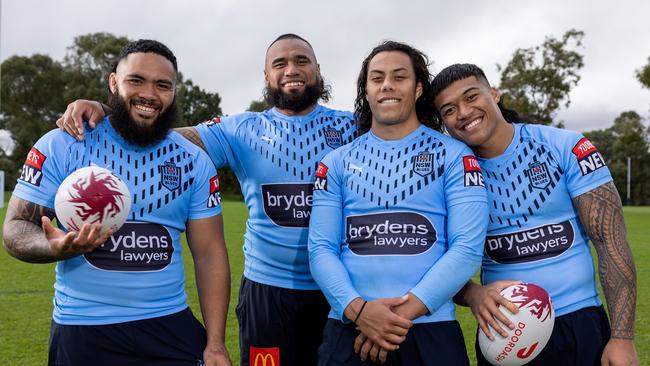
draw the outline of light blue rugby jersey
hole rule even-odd
[[[162,316],[177,312],[187,307],[186,301],[184,268],[181,254],[180,235],[189,219],[200,219],[218,215],[221,211],[216,171],[207,154],[177,133],[172,131],[159,143],[146,148],[137,147],[126,142],[106,119],[93,130],[86,129],[86,138],[80,142],[58,129],[48,132],[33,147],[14,192],[15,196],[53,209],[56,191],[63,180],[78,168],[95,165],[109,169],[126,183],[131,193],[132,205],[127,223],[104,244],[91,253],[57,262],[53,318],[57,323],[86,325],[109,324]]]
[[[344,310],[355,297],[367,300],[402,296],[411,291],[427,306],[429,313],[415,319],[416,323],[450,320],[455,318],[452,296],[476,273],[480,265],[488,212],[486,194],[477,160],[465,145],[425,126],[421,126],[401,140],[383,141],[370,131],[351,143],[327,155],[319,167],[315,183],[313,215],[310,229],[309,248],[312,273],[332,306],[329,317],[347,322],[343,315]]]
[[[484,174],[490,202],[490,217],[481,277],[483,283],[490,283],[496,280],[507,279],[521,280],[539,285],[546,289],[551,296],[558,316],[589,306],[601,305],[597,291],[593,261],[588,243],[588,238],[572,203],[572,199],[611,181],[611,176],[601,155],[589,141],[578,133],[539,125],[514,124],[515,132],[512,142],[503,154],[491,159],[478,159]]]
[[[278,287],[305,290],[319,289],[310,274],[307,251],[307,238],[312,199],[314,175],[319,162],[330,151],[352,141],[356,130],[352,114],[317,105],[313,111],[305,116],[285,116],[273,108],[261,113],[251,112],[221,118],[218,123],[206,122],[196,127],[216,167],[229,166],[238,178],[249,213],[244,241],[245,268],[244,276],[253,281]]]

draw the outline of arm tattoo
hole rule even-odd
[[[612,328],[612,338],[633,339],[636,298],[636,273],[631,250],[627,242],[625,226],[620,198],[614,184],[610,182],[579,196],[574,199],[574,204],[578,210],[581,222],[589,235],[598,255],[598,268],[602,287],[609,311]]]
[[[183,127],[179,128],[175,128],[174,130],[182,135],[187,139],[202,149],[207,152],[206,146],[205,145],[199,135],[197,131],[194,127]]]
[[[54,258],[50,250],[48,242],[45,237],[42,228],[42,222],[41,217],[46,216],[50,218],[54,218],[55,214],[53,210],[19,198],[12,196],[8,204],[3,230],[4,245],[8,252],[15,257],[26,262],[39,263],[46,263],[58,260]]]

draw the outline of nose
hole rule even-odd
[[[381,88],[382,91],[392,91],[393,89],[392,82],[391,84],[390,78],[384,78]]]
[[[289,62],[285,68],[284,71],[284,75],[287,76],[292,76],[297,74],[298,73],[298,69],[294,63],[293,62]]]
[[[470,115],[472,108],[468,105],[466,103],[460,102],[458,108],[458,117],[459,119],[463,119],[468,116]]]
[[[139,92],[139,96],[146,99],[154,99],[156,95],[156,86],[152,83],[144,83],[140,89]]]

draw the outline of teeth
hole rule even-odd
[[[305,83],[301,82],[289,82],[284,84],[286,85],[285,86],[289,87],[300,86],[301,86]]]
[[[477,118],[477,119],[473,121],[464,127],[464,130],[470,130],[474,128],[476,126],[481,122],[481,118]]]
[[[147,113],[151,113],[155,111],[155,108],[154,108],[147,106],[139,104],[134,105],[134,107],[140,111],[147,112]]]
[[[379,102],[381,103],[398,103],[399,101],[398,99],[394,98],[386,98],[388,99],[384,99]]]

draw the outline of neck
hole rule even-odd
[[[276,110],[282,114],[286,115],[287,116],[303,116],[307,115],[312,112],[315,108],[317,104],[318,103],[315,103],[310,106],[300,111],[296,111],[288,109],[284,109],[278,108],[276,105]]]
[[[415,116],[403,122],[395,124],[383,124],[376,121],[374,117],[371,126],[371,130],[375,135],[383,140],[398,140],[403,138],[411,133],[417,129],[421,124],[416,116]]]
[[[503,119],[502,121],[498,123],[497,127],[491,137],[486,142],[479,146],[473,148],[474,151],[479,157],[487,159],[499,156],[503,154],[511,143],[514,136],[514,126]]]

